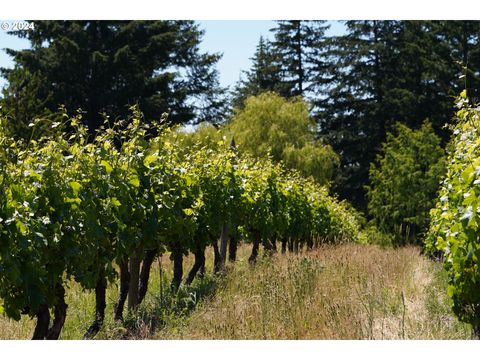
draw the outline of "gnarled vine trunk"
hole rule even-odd
[[[98,333],[102,326],[104,321],[105,316],[106,300],[106,292],[107,282],[105,277],[103,273],[99,276],[99,278],[96,285],[95,292],[96,307],[95,310],[95,320],[84,335],[84,339],[90,339],[94,337]]]
[[[129,265],[130,280],[129,284],[128,295],[128,310],[131,311],[137,308],[139,301],[139,289],[140,267],[142,258],[143,250],[139,247],[130,258]]]
[[[261,237],[259,232],[255,232],[254,235],[254,239],[251,256],[250,256],[248,260],[250,264],[255,264],[258,255],[259,247],[261,241]]]
[[[231,235],[229,241],[229,260],[230,262],[234,262],[236,261],[237,247],[237,241],[234,235]]]
[[[119,321],[123,321],[123,313],[124,307],[128,294],[130,279],[130,274],[128,268],[128,257],[119,263],[120,273],[120,282],[119,295],[116,305],[115,303],[114,316],[114,320]]]
[[[182,281],[183,275],[183,253],[181,248],[177,245],[172,248],[173,268],[173,276],[171,284],[171,288],[174,292],[178,290]]]
[[[193,281],[198,272],[205,264],[205,248],[199,248],[194,251],[195,260],[193,266],[188,275],[185,282],[186,285],[190,285]]]
[[[308,238],[310,239],[307,239],[306,243],[307,245],[307,249],[308,251],[312,251],[314,246],[314,243],[312,238]]]
[[[60,284],[56,284],[56,301],[54,309],[54,318],[52,326],[48,330],[46,337],[46,339],[51,340],[57,340],[59,337],[64,324],[66,319],[66,314],[68,306],[65,301],[65,288]]]
[[[48,306],[45,304],[41,304],[43,305],[40,305],[39,309],[36,315],[37,321],[33,336],[32,335],[32,340],[42,340],[46,338],[48,332],[50,320],[50,315]]]
[[[289,252],[293,252],[294,250],[294,242],[292,238],[289,238],[288,243],[288,248]]]
[[[214,251],[214,273],[216,273],[220,272],[221,268],[221,259],[220,252],[219,252],[217,239],[212,239],[212,244]]]
[[[227,254],[228,236],[229,229],[229,225],[228,223],[224,223],[221,230],[220,243],[220,268],[224,268],[225,266]]]
[[[144,299],[148,289],[148,285],[150,274],[151,267],[156,255],[156,250],[147,250],[143,259],[142,266],[140,274],[138,296],[138,304],[141,304]]]

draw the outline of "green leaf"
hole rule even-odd
[[[133,186],[138,188],[140,186],[140,182],[138,177],[134,175],[130,176],[128,183],[129,184]]]
[[[0,307],[0,315],[4,313],[4,308],[1,304]]]
[[[77,197],[78,198],[74,198],[66,197],[65,200],[66,203],[72,203],[80,205],[81,203],[81,199]]]
[[[189,208],[185,208],[184,210],[183,208],[183,212],[188,216],[192,216],[193,214],[193,209]]]
[[[114,206],[118,207],[122,205],[121,204],[119,200],[115,197],[112,197],[111,200]]]
[[[156,155],[152,154],[147,156],[146,156],[143,161],[144,165],[148,167],[151,163],[157,159],[159,157]]]
[[[111,173],[113,169],[109,163],[105,160],[102,160],[100,163],[100,165],[104,167],[107,173],[109,174]]]
[[[16,226],[19,231],[22,235],[26,235],[27,233],[27,228],[25,224],[17,218],[16,221]]]
[[[467,97],[467,90],[465,89],[460,93],[460,97],[464,99],[468,98]]]
[[[69,185],[72,189],[76,195],[77,195],[80,190],[82,187],[82,186],[79,182],[73,181],[68,183],[70,184]]]

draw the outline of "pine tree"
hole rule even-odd
[[[64,105],[68,111],[73,112],[80,108],[85,112],[84,118],[92,130],[98,127],[103,121],[102,113],[114,118],[128,115],[129,106],[138,103],[148,119],[159,119],[164,112],[169,112],[169,120],[177,124],[201,118],[205,120],[218,115],[219,101],[222,92],[218,85],[217,74],[214,67],[220,56],[216,54],[202,54],[199,49],[202,33],[193,21],[37,21],[33,31],[13,33],[18,36],[27,38],[31,43],[30,49],[20,51],[6,50],[15,59],[14,69],[2,69],[2,74],[8,81],[8,85],[4,90],[3,106],[17,122],[27,124],[32,117],[56,112],[60,105]],[[195,97],[204,100],[195,102]],[[212,103],[209,99],[217,101]]]
[[[327,96],[316,101],[318,111],[316,115],[321,133],[341,156],[342,162],[336,182],[336,191],[359,207],[364,208],[364,193],[363,186],[368,182],[368,168],[385,137],[385,125],[392,115],[387,107],[379,106],[384,102],[388,90],[393,88],[394,77],[392,75],[396,61],[395,40],[398,29],[398,22],[388,21],[347,21],[348,34],[332,39],[332,48],[329,55],[334,66],[330,67],[332,81],[326,87]]]
[[[281,67],[282,81],[284,85],[286,93],[281,95],[295,96],[299,95],[307,97],[314,92],[316,85],[316,80],[323,74],[319,73],[323,68],[323,63],[321,53],[323,49],[325,40],[325,32],[329,27],[325,21],[313,21],[289,20],[287,21],[278,21],[278,26],[271,30],[275,35],[274,47],[281,60]]]
[[[331,47],[325,56],[330,64],[328,76],[330,80],[324,88],[324,94],[315,100],[315,116],[318,121],[320,132],[341,156],[342,163],[336,182],[336,191],[362,209],[366,209],[364,186],[368,183],[368,167],[380,150],[388,132],[392,131],[394,123],[399,122],[415,129],[420,127],[425,119],[429,119],[435,131],[445,144],[450,134],[443,128],[453,114],[453,96],[462,89],[463,84],[459,79],[464,64],[473,69],[466,78],[472,96],[476,95],[476,73],[480,69],[478,61],[478,32],[475,28],[475,23],[439,21],[348,21],[347,34],[331,39]],[[468,51],[465,56],[461,56],[464,48]]]
[[[251,59],[252,61],[252,66],[250,70],[243,72],[245,78],[240,80],[236,85],[233,94],[233,105],[238,108],[243,106],[244,101],[250,96],[255,96],[267,91],[276,92],[283,95],[282,84],[282,80],[280,70],[280,59],[278,54],[273,48],[271,42],[261,36],[254,55]]]

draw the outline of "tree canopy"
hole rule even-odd
[[[2,69],[2,74],[9,83],[4,90],[2,104],[4,108],[15,120],[18,127],[26,126],[33,117],[57,112],[59,106],[63,105],[70,113],[82,108],[85,120],[91,130],[96,129],[103,121],[103,114],[112,118],[125,118],[131,105],[138,104],[148,119],[159,119],[163,113],[169,113],[169,122],[182,123],[194,120],[204,120],[217,121],[223,112],[222,91],[219,87],[215,65],[221,55],[200,52],[199,47],[203,33],[193,21],[35,21],[35,30],[12,32],[17,36],[27,38],[31,43],[31,48],[19,51],[7,49],[8,54],[12,55],[16,66],[12,69]]]
[[[421,239],[420,235],[426,231],[429,223],[429,212],[435,203],[435,199],[441,178],[445,172],[444,151],[440,146],[440,138],[436,136],[429,122],[424,122],[421,128],[417,130],[413,130],[398,122],[394,133],[388,133],[386,142],[383,146],[382,154],[378,155],[376,163],[371,164],[370,171],[370,184],[367,188],[368,210],[380,230],[393,235],[398,245],[409,243],[418,243]]]
[[[246,101],[243,109],[237,109],[226,131],[231,133],[239,147],[239,151],[246,151],[257,157],[264,157],[271,156],[275,162],[283,161],[287,167],[298,169],[304,176],[313,176],[320,184],[327,184],[330,180],[334,170],[339,161],[337,156],[329,145],[324,144],[315,138],[315,123],[309,116],[307,103],[299,97],[294,97],[290,99],[286,99],[274,93],[264,93],[260,95],[249,97]]]

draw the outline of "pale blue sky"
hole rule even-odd
[[[210,21],[198,21],[200,28],[206,30],[201,45],[201,50],[212,53],[221,52],[223,55],[217,65],[220,75],[220,82],[222,86],[233,86],[239,79],[242,70],[248,70],[252,64],[250,59],[253,55],[260,36],[272,39],[272,35],[269,30],[277,25],[274,21],[247,20],[243,21],[239,20],[214,20]],[[10,57],[2,50],[5,48],[21,49],[29,47],[29,42],[23,39],[8,35],[5,31],[0,30],[0,67],[11,67],[13,64]],[[331,22],[330,34],[341,34],[344,30],[344,26],[337,22]],[[0,78],[0,87],[4,87],[5,81]]]

